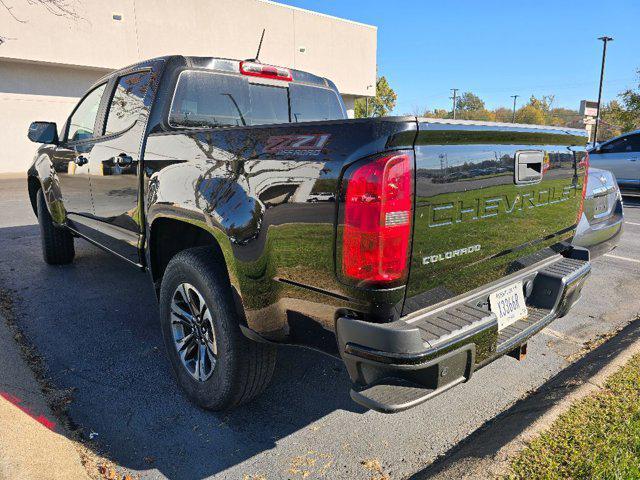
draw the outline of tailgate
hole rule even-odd
[[[579,130],[459,121],[420,120],[415,146],[416,168],[416,204],[410,272],[403,314],[407,314],[451,298],[498,279],[525,266],[531,258],[541,259],[540,251],[552,253],[558,243],[572,238],[581,202],[585,171],[582,161],[585,156],[586,133]]]

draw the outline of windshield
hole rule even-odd
[[[281,87],[254,83],[250,83],[246,77],[202,71],[185,71],[180,74],[176,87],[169,116],[169,124],[175,128],[258,125],[294,122],[342,119],[347,118],[341,102],[335,90],[291,83]]]

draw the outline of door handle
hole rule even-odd
[[[79,155],[74,159],[74,163],[79,166],[82,166],[88,163],[88,159],[84,156],[83,155]]]
[[[122,153],[118,155],[113,157],[112,158],[113,163],[120,166],[125,166],[130,165],[134,162],[133,161],[132,157],[124,153]]]
[[[632,158],[631,157],[630,161],[634,162],[638,160],[638,158],[636,157]]]

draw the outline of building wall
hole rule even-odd
[[[18,172],[25,173],[38,146],[27,139],[28,127],[32,121],[39,120],[55,121],[61,126],[88,86],[104,74],[106,70],[100,71],[47,65],[0,61],[0,146],[0,173]]]
[[[261,0],[88,0],[76,3],[78,19],[54,16],[40,5],[23,2],[12,3],[12,13],[27,23],[19,23],[0,11],[0,34],[9,39],[0,45],[0,113],[0,173],[25,172],[37,146],[27,140],[26,133],[31,120],[50,120],[62,125],[73,107],[89,86],[107,72],[144,59],[169,54],[212,56],[249,59],[255,55],[262,29],[266,28],[260,59],[264,62],[308,71],[332,79],[340,91],[351,114],[355,98],[368,95],[367,86],[375,83],[377,31],[375,27]],[[122,16],[116,21],[114,15]]]
[[[89,0],[69,3],[77,6],[78,19],[72,19],[54,16],[35,2],[12,2],[12,12],[27,23],[14,22],[6,13],[0,16],[1,34],[11,39],[0,46],[0,57],[24,60],[113,69],[150,57],[172,54],[211,56],[245,59],[255,55],[262,29],[267,28],[260,58],[264,62],[305,70],[332,79],[342,93],[363,96],[368,94],[366,86],[375,83],[377,31],[375,27],[261,0]],[[114,14],[120,15],[122,20],[113,20]]]

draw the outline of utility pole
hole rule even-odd
[[[600,75],[599,90],[597,106],[597,113],[595,122],[594,133],[593,146],[595,147],[597,140],[597,135],[599,123],[601,106],[601,101],[603,84],[605,65],[606,57],[607,43],[614,40],[612,37],[604,36],[597,39],[603,41],[603,47],[601,69]]]
[[[453,92],[453,96],[451,97],[450,97],[453,101],[453,119],[456,119],[457,98],[457,93],[459,89],[455,88],[452,88],[451,91]]]
[[[512,123],[515,123],[516,107],[516,101],[519,96],[519,95],[515,94],[517,95],[512,95],[511,98],[513,98],[513,108]]]

